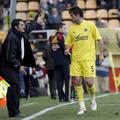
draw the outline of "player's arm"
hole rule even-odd
[[[72,44],[72,40],[71,31],[69,31],[65,39],[65,52],[64,50],[65,55],[70,55],[70,51]]]
[[[65,55],[70,55],[70,46],[69,45],[65,45],[65,52],[64,50]]]
[[[95,40],[98,41],[99,50],[100,52],[99,56],[99,60],[101,63],[104,59],[103,52],[104,46],[103,48],[104,43],[103,45],[103,40],[102,39],[99,31],[95,25],[96,24],[92,24],[93,28],[93,35]]]
[[[100,51],[99,58],[100,62],[102,62],[104,60],[103,51],[104,48],[103,47],[104,43],[103,45],[103,40],[101,38],[99,41],[98,39],[99,51]]]

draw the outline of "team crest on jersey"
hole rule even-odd
[[[85,27],[84,32],[87,32],[89,30],[86,28]]]

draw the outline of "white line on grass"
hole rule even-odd
[[[32,115],[22,119],[20,120],[31,120],[46,113],[49,111],[53,110],[53,109],[57,108],[68,105],[76,103],[76,101],[71,102],[62,104],[61,104],[51,107],[44,109],[34,114],[32,114]],[[108,93],[109,94],[105,94],[97,96],[95,97],[98,98],[104,97],[110,95],[112,95]],[[89,100],[89,98],[86,98],[85,101]]]
[[[24,107],[32,105],[38,103],[36,102],[32,102],[30,103],[24,104],[19,107]]]
[[[102,106],[104,107],[105,106],[120,106],[120,104],[101,104],[97,106],[103,107]]]

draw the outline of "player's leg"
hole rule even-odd
[[[96,72],[95,65],[95,61],[86,61],[83,63],[84,73],[83,72],[84,76],[87,87],[88,92],[90,97],[91,103],[91,109],[95,111],[97,108],[96,100],[95,99],[95,95],[96,91],[95,82],[96,73],[95,70]]]
[[[76,91],[77,97],[78,102],[80,106],[80,109],[78,113],[76,114],[82,114],[86,112],[86,107],[85,106],[83,94],[84,94],[82,83],[82,77],[73,77],[72,79],[74,82],[73,81],[74,85]]]
[[[96,91],[95,83],[94,82],[95,78],[89,77],[85,77],[86,84],[88,92],[91,98],[92,96],[92,99],[95,95]]]
[[[86,112],[86,110],[83,96],[83,92],[82,81],[82,77],[79,76],[83,75],[81,73],[81,68],[78,62],[73,62],[71,63],[70,72],[71,76],[74,76],[72,78],[72,82],[75,88],[77,96],[77,99],[80,106],[80,109],[78,113],[76,114],[82,114]]]
[[[104,81],[105,91],[107,94],[109,91],[109,78],[108,77],[104,77]]]
[[[92,78],[85,78],[87,86],[87,89],[90,97],[91,103],[91,108],[94,112],[95,111],[97,110],[97,106],[95,98],[96,89],[94,81],[96,79]]]
[[[102,82],[102,77],[100,76],[97,77],[98,82],[99,92],[102,93],[102,88],[101,85],[102,87],[102,83],[101,80]]]

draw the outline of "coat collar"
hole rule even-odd
[[[10,31],[14,33],[19,37],[22,37],[24,33],[20,32],[15,29],[11,28]]]

